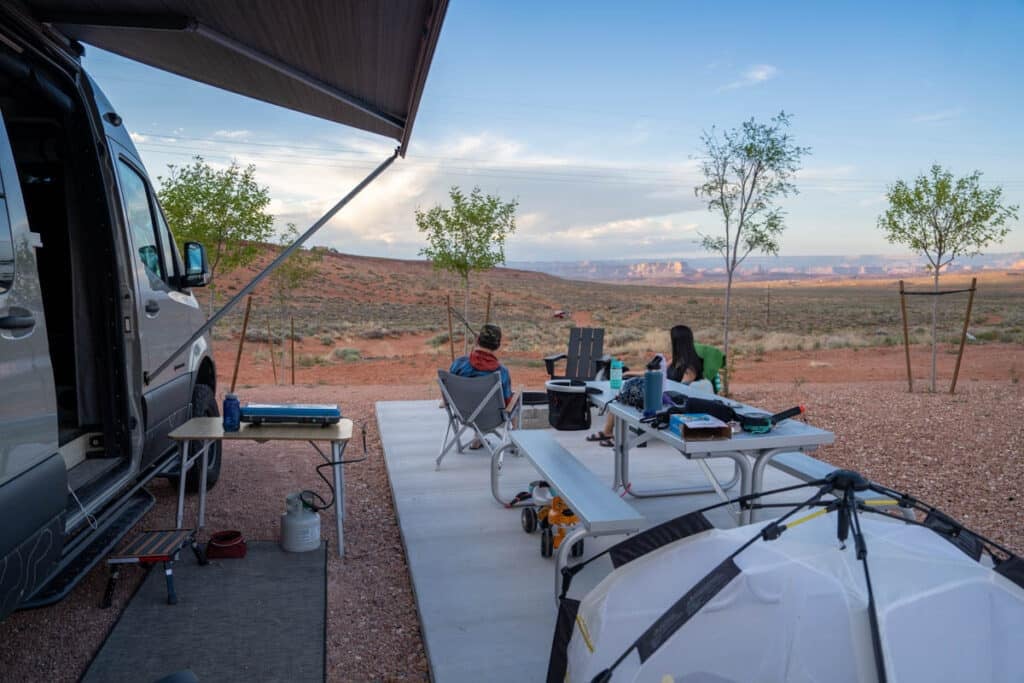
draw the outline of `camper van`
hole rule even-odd
[[[0,10],[0,380],[4,384],[0,418],[0,619],[19,606],[40,605],[60,599],[152,506],[154,498],[142,487],[154,476],[174,476],[175,449],[167,434],[193,415],[217,415],[216,374],[208,336],[202,336],[155,377],[148,375],[207,320],[193,293],[210,280],[203,244],[176,244],[141,159],[117,110],[82,70],[75,44]],[[217,483],[221,453],[215,450],[207,471],[207,487]],[[199,472],[192,470],[189,483],[195,489]]]
[[[447,0],[301,0],[289,3],[225,3],[218,0],[1,0],[0,5],[0,384],[0,620],[17,608],[40,606],[59,600],[116,545],[154,503],[145,485],[158,476],[180,479],[169,433],[191,416],[217,416],[216,375],[207,330],[407,150],[416,114],[447,9]],[[398,141],[396,150],[208,319],[197,304],[194,289],[208,284],[210,275],[203,244],[176,244],[123,118],[81,67],[86,43],[212,86]],[[222,455],[215,449],[206,469],[207,488],[217,483]],[[202,474],[197,466],[186,472],[186,484],[196,491]]]

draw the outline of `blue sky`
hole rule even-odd
[[[1002,185],[1007,201],[1024,205],[1024,49],[1024,2],[946,3],[626,3],[476,2],[452,0],[420,109],[409,153],[320,232],[314,242],[354,253],[412,259],[422,245],[412,213],[446,199],[447,187],[456,184],[520,199],[518,231],[506,248],[509,260],[688,257],[698,254],[697,233],[719,231],[719,223],[694,196],[700,132],[714,125],[731,128],[750,116],[765,119],[782,109],[792,114],[795,141],[813,148],[798,179],[799,196],[783,201],[788,217],[782,254],[902,253],[886,243],[875,226],[887,183],[918,174],[937,161],[959,174],[982,169],[986,183]],[[217,165],[233,159],[257,165],[257,178],[270,188],[277,220],[307,226],[392,150],[393,142],[200,85],[90,48],[85,63],[133,132],[147,167],[154,176],[198,153]],[[989,251],[1024,251],[1024,230],[1017,224],[1004,244]]]

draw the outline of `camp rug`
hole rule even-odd
[[[318,550],[304,553],[286,553],[274,542],[250,542],[245,559],[211,560],[207,566],[200,566],[189,553],[173,566],[178,604],[166,605],[166,589],[162,565],[155,565],[131,600],[81,680],[85,683],[149,682],[183,669],[191,669],[201,681],[323,681],[325,674],[326,542]]]

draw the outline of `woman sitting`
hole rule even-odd
[[[692,331],[688,326],[678,325],[671,328],[670,333],[672,352],[672,358],[665,370],[667,379],[686,384],[690,383],[701,378],[703,373],[703,363],[694,346],[694,340]],[[614,416],[608,412],[603,429],[587,437],[587,441],[598,442],[604,447],[613,447],[613,430]]]

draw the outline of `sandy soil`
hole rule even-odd
[[[1024,368],[1022,348],[988,345],[969,349],[957,395],[906,392],[901,349],[772,353],[759,362],[743,361],[737,368],[734,390],[738,399],[777,410],[799,403],[808,406],[810,422],[837,433],[837,443],[818,453],[833,464],[858,469],[880,482],[909,491],[1020,552],[1024,549],[1024,518],[1019,513],[1024,484],[1024,389],[1009,368]],[[271,367],[245,361],[239,382],[244,398],[255,396],[268,401],[338,401],[349,415],[367,427],[369,459],[346,469],[346,560],[330,559],[328,596],[328,673],[331,681],[426,680],[428,668],[373,413],[375,400],[435,398],[434,371],[443,357],[423,354],[400,360],[378,360],[298,370],[299,386],[267,386]],[[66,601],[50,608],[13,614],[0,627],[0,680],[74,681],[83,672],[140,580],[142,572],[131,572],[119,587],[112,610],[97,609],[106,577],[103,567],[95,569]],[[305,445],[235,444],[226,448],[222,480],[209,496],[208,529],[239,528],[251,539],[274,540],[286,493],[307,487],[328,493],[313,471],[318,456]],[[173,517],[173,491],[163,482],[153,487],[159,503],[140,526],[160,526]],[[543,369],[512,365],[514,384],[540,387]],[[323,532],[333,545],[333,511],[324,512]],[[230,368],[234,354],[221,343],[221,368]],[[927,350],[915,348],[914,365],[926,369]],[[353,443],[348,455],[357,455],[362,444]],[[380,384],[386,377],[395,377],[396,384]]]
[[[802,351],[771,351],[759,357],[748,356],[737,359],[733,369],[734,383],[738,385],[763,382],[838,383],[862,381],[906,381],[906,359],[903,347],[857,348]],[[407,335],[391,340],[359,340],[351,346],[360,349],[364,360],[349,363],[338,361],[324,365],[296,368],[296,383],[352,386],[380,383],[383,376],[393,376],[403,384],[434,381],[436,369],[450,362],[449,348],[444,345],[439,351],[427,350],[426,336]],[[1024,376],[1024,345],[987,343],[966,346],[957,383],[987,380],[999,381]],[[246,343],[238,376],[238,386],[272,384],[274,376],[266,344]],[[539,389],[547,377],[539,353],[501,354],[513,374],[513,383]],[[910,352],[916,390],[926,390],[930,368],[930,346],[913,346]],[[938,352],[938,391],[948,391],[956,360],[956,347],[942,346]],[[237,353],[237,340],[220,342],[215,349],[218,366],[229,378]],[[324,355],[331,350],[314,339],[306,339],[296,344],[296,355],[300,358],[305,354]],[[290,382],[291,370],[276,366],[278,382]],[[639,368],[647,358],[626,358],[628,365]]]

